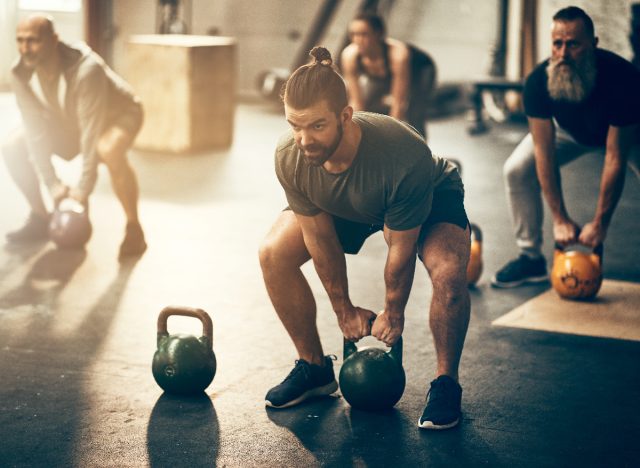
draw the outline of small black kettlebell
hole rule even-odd
[[[201,393],[207,388],[212,381],[216,372],[216,360],[212,345],[213,327],[211,318],[204,310],[195,308],[170,306],[164,308],[159,315],[157,323],[157,349],[154,355],[152,365],[153,376],[160,387],[168,393],[183,395],[189,395]],[[203,325],[203,335],[199,338],[192,335],[180,334],[169,335],[167,328],[168,318],[173,315],[186,316],[200,319]]]
[[[404,391],[406,381],[405,374],[402,364],[402,339],[401,336],[388,353],[382,349],[374,347],[366,347],[358,350],[355,343],[345,339],[344,343],[343,354],[344,361],[339,374],[339,381],[341,393],[352,407],[365,410],[380,410],[393,407],[400,399]]]
[[[79,202],[70,198],[66,198],[61,201],[52,214],[49,226],[49,237],[59,248],[70,249],[81,249],[89,240],[92,233],[92,227],[87,208]]]

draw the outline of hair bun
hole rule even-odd
[[[325,47],[317,46],[312,49],[308,55],[312,56],[315,60],[314,64],[319,64],[329,66],[333,63],[332,59],[331,54]]]

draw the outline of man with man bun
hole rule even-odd
[[[429,320],[436,350],[437,366],[428,393],[426,406],[418,422],[419,428],[444,429],[457,425],[461,416],[461,388],[458,382],[458,369],[469,320],[470,303],[466,280],[470,243],[469,225],[463,203],[463,184],[456,168],[446,160],[432,155],[423,138],[408,125],[388,116],[364,112],[354,112],[348,101],[344,82],[333,66],[330,52],[320,46],[311,51],[313,62],[296,69],[283,89],[285,116],[291,128],[280,140],[275,153],[276,174],[285,192],[290,207],[281,213],[260,247],[260,261],[267,290],[276,312],[292,340],[298,354],[295,367],[282,383],[269,390],[264,400],[269,408],[287,408],[312,397],[332,394],[337,388],[331,357],[324,354],[316,324],[316,304],[310,287],[300,268],[310,258],[327,293],[344,337],[354,342],[370,334],[391,347],[404,330],[405,309],[413,281],[416,257],[424,264],[431,278],[433,289]],[[353,304],[349,295],[345,254],[357,254],[366,238],[381,230],[389,249],[384,270],[384,309],[379,313]]]
[[[40,189],[40,177],[47,188],[55,207],[65,198],[71,198],[86,206],[96,183],[98,163],[104,163],[109,171],[113,188],[124,210],[127,222],[124,239],[120,246],[119,257],[140,255],[147,247],[138,216],[138,187],[135,175],[127,159],[127,154],[142,124],[143,112],[141,104],[127,83],[110,69],[101,58],[85,45],[71,46],[59,40],[51,17],[36,13],[18,23],[16,38],[20,56],[11,73],[12,85],[23,120],[23,126],[15,130],[3,144],[2,151],[10,175],[28,202],[31,212],[25,226],[7,234],[7,242],[14,243],[48,239],[49,213]],[[82,152],[82,173],[77,186],[69,187],[58,178],[51,160],[54,154],[68,160],[72,159]]]

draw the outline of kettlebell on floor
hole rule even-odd
[[[190,395],[202,393],[209,385],[215,376],[217,364],[212,342],[213,332],[213,326],[211,318],[204,310],[188,307],[180,307],[170,306],[164,308],[159,315],[157,323],[157,349],[153,357],[152,368],[153,375],[158,385],[168,393],[180,395]],[[193,335],[181,334],[169,334],[167,328],[168,317],[177,315],[198,318],[203,324],[203,335],[199,338]]]
[[[60,248],[81,248],[87,243],[91,236],[92,232],[92,226],[89,217],[87,208],[79,202],[70,198],[66,198],[61,201],[52,214],[49,226],[49,238]]]
[[[405,389],[406,379],[402,363],[402,339],[401,336],[389,351],[374,347],[364,347],[359,350],[354,342],[344,339],[343,350],[344,361],[339,374],[339,382],[341,393],[352,407],[370,411],[387,409],[393,407],[400,399]]]
[[[587,300],[595,298],[601,286],[603,277],[602,272],[602,265],[603,245],[599,245],[590,252],[585,252],[576,248],[576,246],[563,247],[556,243],[554,253],[554,258],[551,281],[553,287],[561,298],[576,300]]]

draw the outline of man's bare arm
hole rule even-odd
[[[567,212],[563,197],[560,178],[559,167],[556,160],[555,145],[555,128],[553,122],[549,119],[533,118],[529,117],[529,126],[533,139],[535,160],[537,176],[543,193],[552,214],[554,227],[554,239],[561,244],[569,244],[576,241],[579,227],[570,218]]]
[[[326,213],[322,212],[314,216],[308,216],[296,215],[301,227],[305,244],[312,258],[317,273],[329,297],[332,306],[344,335],[349,340],[355,341],[370,334],[371,328],[370,322],[376,316],[373,312],[353,305],[349,297],[345,255],[336,233],[332,217]]]
[[[393,345],[402,334],[404,325],[404,313],[411,289],[415,270],[416,252],[416,244],[420,227],[404,231],[393,230],[385,226],[384,235],[389,249],[384,274],[384,278],[386,287],[384,311],[377,318],[372,329],[372,334],[389,346]]]
[[[594,247],[603,242],[612,217],[623,190],[625,178],[628,154],[638,129],[636,125],[627,127],[610,127],[607,136],[605,159],[601,178],[599,195],[595,213],[593,220],[584,226],[579,238],[580,243]]]

